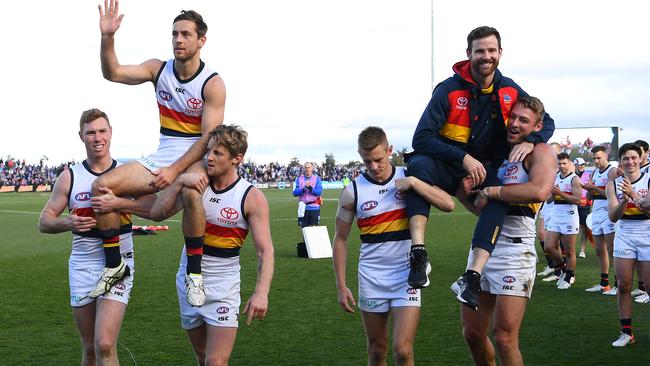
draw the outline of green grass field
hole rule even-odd
[[[267,318],[250,326],[241,324],[231,361],[232,365],[362,365],[366,363],[365,340],[359,313],[345,314],[337,305],[334,276],[330,259],[313,260],[297,258],[295,244],[301,237],[296,221],[296,202],[289,191],[266,190],[271,210],[271,226],[276,256],[276,265]],[[72,319],[68,296],[67,261],[70,249],[70,234],[47,235],[37,232],[38,215],[48,196],[40,193],[0,194],[0,269],[0,365],[74,365],[80,362],[80,345]],[[619,328],[615,297],[584,293],[584,288],[596,283],[599,271],[594,250],[588,247],[587,259],[578,259],[577,283],[569,290],[560,292],[550,284],[538,281],[528,308],[521,334],[521,349],[527,365],[650,365],[650,304],[635,304],[633,320],[637,344],[615,350],[610,344],[618,334]],[[166,223],[171,229],[154,236],[135,236],[136,272],[134,288],[119,341],[131,351],[139,365],[194,365],[194,357],[184,331],[180,327],[174,279],[182,246],[179,217]],[[416,365],[470,365],[471,359],[462,337],[459,317],[460,307],[448,287],[464,268],[474,217],[460,209],[450,214],[433,213],[427,230],[428,246],[433,269],[431,286],[423,291],[422,317],[415,344]],[[242,251],[242,303],[247,300],[254,286],[256,259],[249,239]],[[333,236],[337,191],[326,191],[321,221]],[[349,285],[356,295],[356,259],[358,255],[358,236],[356,230],[351,238],[348,273]],[[133,364],[125,348],[117,346],[122,365]],[[147,222],[136,218],[136,225]]]

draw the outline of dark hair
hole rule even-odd
[[[558,154],[557,155],[557,161],[562,160],[567,159],[565,160],[570,160],[570,156],[566,152],[562,152]]]
[[[83,125],[91,122],[99,118],[103,118],[107,121],[109,128],[110,126],[110,122],[108,117],[106,113],[96,108],[94,108],[83,111],[81,117],[80,116],[80,121],[79,128],[80,126],[80,131],[83,130]]]
[[[467,50],[472,50],[472,44],[474,40],[482,39],[493,35],[497,38],[498,44],[499,49],[501,49],[501,38],[499,32],[495,28],[487,26],[481,26],[476,28],[469,33],[467,37]]]
[[[181,13],[174,19],[173,24],[177,22],[182,20],[186,20],[190,21],[194,23],[199,38],[200,38],[206,35],[208,28],[207,24],[204,21],[201,15],[197,12],[193,10],[181,10]]]
[[[209,133],[208,142],[215,140],[217,146],[223,146],[228,150],[232,157],[234,157],[240,154],[244,155],[247,150],[247,132],[237,125],[219,125]]]
[[[647,152],[648,151],[650,146],[649,146],[648,142],[647,142],[643,140],[635,140],[637,141],[633,142],[643,149],[643,151]]]
[[[637,152],[640,157],[642,154],[642,150],[640,146],[635,143],[625,143],[619,148],[618,155],[619,161],[623,155],[628,151],[632,150]]]
[[[603,146],[601,145],[597,145],[599,146],[595,146],[591,149],[591,153],[595,154],[596,153],[601,151],[605,153],[606,153],[606,148]]]
[[[383,130],[379,127],[374,126],[370,126],[361,131],[358,137],[358,148],[366,151],[370,151],[382,144],[388,144],[387,136]]]
[[[536,123],[542,122],[545,112],[544,106],[542,102],[538,98],[531,96],[523,96],[518,98],[515,105],[520,104],[524,107],[534,112],[537,119]]]

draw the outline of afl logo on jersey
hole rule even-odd
[[[366,201],[360,205],[361,210],[366,211],[372,210],[378,206],[378,202],[376,201]]]
[[[510,176],[516,174],[518,171],[518,167],[515,165],[513,165],[509,167],[506,169],[505,175],[507,176]]]
[[[80,201],[89,201],[92,196],[91,192],[81,192],[75,195],[75,200]]]
[[[203,108],[203,101],[197,98],[192,97],[192,98],[187,99],[186,103],[189,108],[193,110],[198,110]]]
[[[239,216],[239,214],[237,210],[231,207],[226,207],[222,209],[221,209],[220,213],[222,217],[228,220],[236,220]]]
[[[172,99],[173,99],[171,94],[163,90],[159,90],[158,95],[159,93],[160,98],[164,100],[165,101],[172,101]]]

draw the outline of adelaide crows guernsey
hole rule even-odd
[[[613,166],[609,165],[603,170],[596,169],[594,172],[591,179],[594,185],[599,188],[605,190],[609,180],[608,175],[612,168],[613,170]],[[593,204],[592,211],[607,211],[607,197],[596,193],[592,193]]]
[[[203,205],[205,209],[206,217],[206,224],[203,253],[206,255],[225,258],[237,257],[249,231],[249,226],[244,213],[244,204],[246,197],[253,185],[240,177],[237,181],[228,187],[222,190],[216,190],[211,186],[203,193]]]
[[[187,80],[181,80],[174,68],[174,58],[163,63],[154,83],[160,118],[161,143],[169,138],[190,138],[196,140],[201,136],[201,121],[205,102],[204,89],[207,82],[218,74],[211,69],[201,60],[199,70]]]
[[[71,183],[68,200],[68,209],[69,213],[84,217],[96,217],[91,205],[92,191],[92,185],[96,178],[104,173],[113,169],[119,164],[114,160],[110,168],[104,172],[93,172],[85,159],[81,164],[72,165],[69,170],[71,177]],[[105,258],[101,239],[97,228],[94,228],[86,232],[73,232],[73,236],[71,256],[69,261],[71,266],[88,266],[97,265],[102,268],[105,262]],[[133,246],[131,228],[132,224],[130,215],[121,211],[120,242],[120,250],[122,254],[132,252]]]
[[[513,238],[524,238],[535,237],[535,217],[540,207],[540,203],[531,203],[527,204],[510,204],[505,218],[501,235]],[[516,162],[510,162],[506,159],[497,172],[497,176],[505,186],[525,183],[529,181],[528,171],[522,161]]]
[[[393,167],[393,173],[387,181],[380,183],[375,181],[366,173],[355,178],[353,182],[357,223],[360,231],[361,244],[359,262],[359,271],[368,274],[377,278],[394,279],[408,276],[408,254],[410,250],[411,242],[405,203],[405,195],[397,190],[395,184],[395,179],[405,177],[405,171],[403,167]]]

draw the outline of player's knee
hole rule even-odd
[[[182,199],[183,201],[183,205],[185,209],[195,207],[198,205],[202,205],[202,194],[196,190],[192,188],[184,187],[181,192]]]
[[[431,158],[425,155],[418,154],[409,159],[407,173],[410,176],[414,176],[432,185],[433,180],[434,172],[433,174],[434,166],[433,162]]]
[[[383,360],[386,358],[387,350],[387,343],[386,339],[370,339],[367,344],[368,352],[368,356],[370,360]]]
[[[95,353],[97,358],[101,358],[103,359],[111,357],[116,351],[116,343],[114,340],[108,339],[105,337],[101,337],[95,340]]]
[[[407,342],[400,342],[393,345],[393,355],[395,359],[395,363],[399,365],[402,364],[406,364],[406,361],[413,359],[413,351],[412,344]]]
[[[486,337],[486,334],[477,328],[475,327],[464,325],[463,328],[463,336],[466,342],[471,345],[472,344],[477,344],[483,342]]]
[[[631,291],[632,285],[632,281],[618,277],[617,280],[618,293],[622,295],[626,295],[630,293]]]
[[[500,353],[508,353],[517,348],[517,337],[509,330],[501,328],[497,328],[494,335],[496,344],[498,349],[499,349]]]
[[[205,365],[208,366],[227,366],[228,364],[228,358],[227,356],[219,355],[210,355],[205,358]]]

